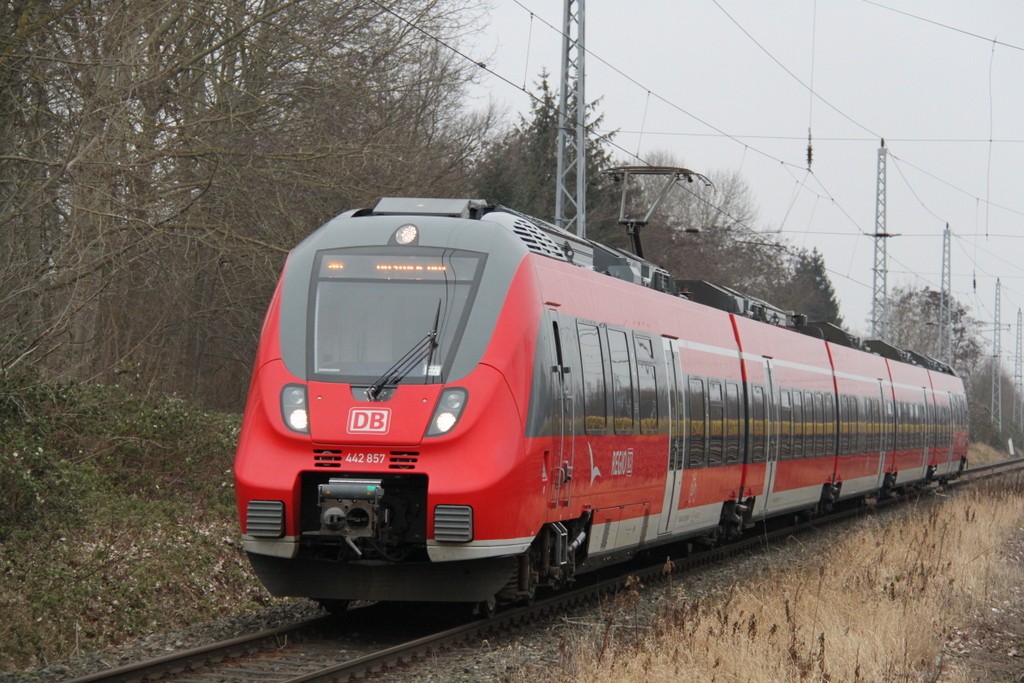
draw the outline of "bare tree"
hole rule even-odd
[[[347,208],[370,204],[384,194],[450,194],[467,185],[470,161],[491,124],[487,116],[466,116],[460,103],[470,72],[458,56],[439,42],[456,43],[474,29],[478,8],[461,0],[213,0],[72,0],[58,5],[37,0],[0,1],[0,364],[8,369],[29,363],[58,376],[113,378],[126,371],[160,388],[195,392],[216,405],[236,405],[243,394],[262,315],[287,249],[320,223]]]

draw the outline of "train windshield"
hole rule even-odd
[[[311,298],[311,376],[322,381],[370,384],[389,370],[433,329],[436,320],[438,346],[411,369],[402,381],[406,383],[443,382],[462,336],[485,260],[482,253],[447,249],[394,247],[390,248],[353,248],[319,253]]]

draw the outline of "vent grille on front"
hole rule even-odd
[[[567,261],[565,253],[542,229],[527,221],[521,219],[514,221],[513,230],[527,246],[531,251],[540,254],[563,261]]]
[[[283,536],[284,530],[284,504],[280,501],[271,501],[253,500],[248,503],[246,521],[246,535],[262,538],[278,538]]]
[[[434,516],[434,540],[441,542],[458,542],[465,543],[473,540],[473,515],[471,506],[436,505]]]
[[[390,464],[388,468],[393,469],[409,470],[414,469],[418,460],[419,452],[415,451],[391,451],[389,460]]]
[[[314,449],[314,453],[315,467],[326,468],[340,468],[342,459],[341,455],[342,451],[338,450]]]

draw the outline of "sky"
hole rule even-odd
[[[944,0],[634,0],[585,0],[586,95],[604,116],[603,129],[617,130],[612,151],[618,163],[642,164],[655,152],[671,152],[681,165],[702,173],[739,171],[748,185],[759,216],[754,228],[777,231],[791,245],[822,252],[849,330],[863,335],[870,331],[876,213],[876,183],[880,137],[888,148],[886,196],[890,292],[899,285],[941,287],[942,231],[948,222],[952,231],[952,289],[955,297],[970,307],[992,341],[996,278],[1002,283],[1001,312],[1003,358],[1010,358],[1016,346],[1016,318],[1024,299],[1024,1],[994,0],[967,3]],[[543,69],[550,73],[555,88],[560,64],[562,0],[492,0],[485,29],[466,46],[467,54],[486,64],[473,95],[480,107],[493,102],[513,120],[530,109],[530,96]],[[811,173],[806,161],[809,130],[813,146]]]

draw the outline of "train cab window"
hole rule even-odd
[[[757,463],[765,461],[765,411],[764,388],[759,386],[753,386],[751,396],[751,411],[749,435],[751,446],[751,462]]]
[[[743,433],[743,418],[739,396],[739,386],[729,381],[726,385],[726,429],[725,460],[727,464],[734,464],[740,462],[742,457],[741,448]]]
[[[805,424],[802,394],[800,390],[795,390],[792,397],[793,405],[793,433],[792,456],[795,460],[804,457],[804,437],[806,424]]]
[[[709,394],[709,423],[708,446],[708,466],[722,465],[724,451],[725,407],[722,383],[718,381],[710,380],[708,388]]]
[[[793,412],[791,397],[791,392],[783,389],[780,393],[780,450],[779,459],[786,460],[792,458]]]
[[[634,403],[632,375],[630,357],[626,335],[623,331],[615,330],[608,330],[609,348],[612,376],[614,429],[615,433],[632,433],[634,429]]]
[[[403,375],[402,384],[443,384],[458,351],[474,301],[486,258],[483,253],[427,247],[380,248],[355,247],[317,252],[311,289],[307,356],[311,380],[330,382],[369,385],[408,360],[408,354],[419,348],[424,336],[432,330],[436,344],[430,359],[419,356],[420,362],[409,362]]]
[[[582,364],[584,391],[584,411],[585,431],[589,434],[602,434],[606,427],[606,393],[602,345],[598,328],[590,324],[578,323],[578,330]]]
[[[706,435],[705,392],[704,381],[699,379],[689,379],[689,403],[690,411],[688,461],[687,468],[694,468],[701,467],[705,464],[706,448]]]
[[[656,433],[658,429],[658,397],[656,375],[656,367],[654,363],[653,344],[649,338],[638,336],[635,339],[636,356],[638,373],[639,403],[639,416],[641,432],[647,434]],[[670,391],[674,391],[671,380],[670,383]]]

